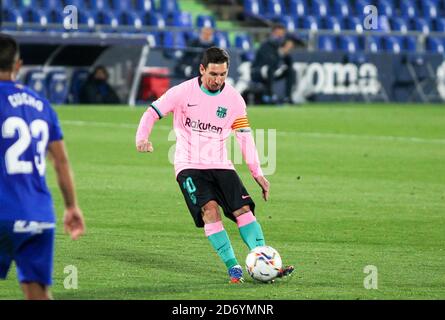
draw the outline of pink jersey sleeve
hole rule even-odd
[[[153,108],[149,108],[142,116],[136,133],[136,144],[140,141],[148,139],[152,130],[154,124],[158,119],[157,111],[156,113]]]
[[[236,118],[232,125],[232,128],[235,132],[235,136],[240,147],[242,152],[243,157],[246,162],[251,173],[254,178],[258,177],[263,175],[258,154],[253,137],[252,137],[250,125],[247,116],[245,101],[241,98],[240,107],[240,116]]]
[[[167,91],[166,93],[153,102],[141,118],[136,134],[136,143],[140,142],[139,141],[148,139],[154,124],[157,120],[161,119],[166,115],[171,112],[172,112],[178,107],[178,103],[180,94],[180,87],[176,86]]]
[[[256,149],[255,143],[253,138],[251,132],[245,129],[242,129],[235,131],[235,135],[242,152],[243,157],[247,164],[252,176],[255,178],[259,176],[263,176],[263,173],[260,164],[258,153]]]
[[[180,86],[175,86],[170,89],[163,95],[156,100],[151,105],[156,112],[159,118],[160,119],[176,109],[179,105],[179,101],[181,101],[181,93],[182,91]]]

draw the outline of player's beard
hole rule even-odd
[[[212,91],[216,91],[221,89],[222,85],[223,84],[217,85],[219,84],[213,84],[215,85],[211,85],[210,88]]]

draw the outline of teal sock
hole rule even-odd
[[[225,264],[228,269],[239,264],[236,258],[230,241],[227,232],[224,230],[217,233],[207,236],[211,244],[216,251],[218,255],[222,260]]]
[[[239,231],[241,236],[243,240],[249,248],[251,250],[258,246],[264,246],[265,242],[263,232],[261,226],[257,221],[254,221],[250,223],[239,228]]]

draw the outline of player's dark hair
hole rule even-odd
[[[227,68],[229,65],[229,59],[230,61],[229,55],[226,50],[216,47],[209,47],[204,53],[201,62],[201,63],[206,69],[208,67],[209,63],[220,64],[227,63]]]
[[[0,71],[12,71],[14,64],[18,58],[19,54],[19,47],[17,43],[11,36],[4,34],[0,34]]]

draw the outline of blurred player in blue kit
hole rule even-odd
[[[18,279],[26,299],[51,299],[50,286],[52,282],[55,218],[53,203],[45,178],[47,152],[52,161],[56,172],[59,187],[63,196],[65,206],[64,221],[64,230],[71,235],[72,239],[77,239],[86,231],[83,215],[77,203],[73,179],[57,115],[48,102],[29,89],[14,81],[22,64],[17,43],[12,37],[0,33],[0,279],[5,279],[13,261],[16,263]]]

